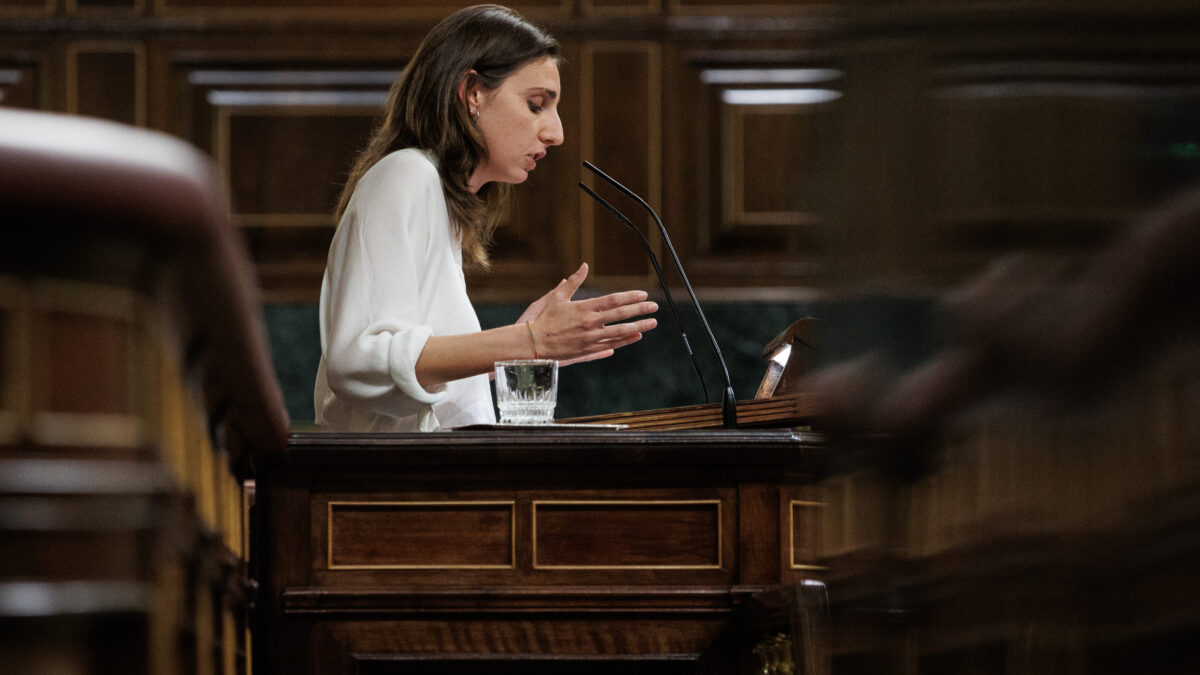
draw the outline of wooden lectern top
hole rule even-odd
[[[653,430],[722,429],[722,408],[718,402],[679,407],[617,413],[558,420],[564,423],[621,424],[630,429]],[[738,426],[744,428],[795,427],[809,425],[819,412],[820,395],[811,393],[802,393],[777,396],[768,398],[739,401],[737,405],[737,416]]]

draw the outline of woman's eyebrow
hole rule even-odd
[[[557,98],[558,92],[552,89],[547,88],[543,87],[533,87],[526,91],[529,93],[542,93],[552,100]]]

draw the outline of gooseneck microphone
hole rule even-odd
[[[705,380],[687,336],[678,315],[676,307],[660,267],[657,257],[645,236],[627,217],[583,183],[579,182],[579,187],[637,235],[639,239],[643,244],[658,278],[662,289],[687,353],[702,387],[705,402],[709,401],[709,394]]]
[[[722,398],[722,418],[724,429],[737,428],[736,400],[727,366],[715,337],[708,323],[698,300],[680,261],[662,220],[644,199],[612,178],[588,161],[584,161],[583,166],[603,180],[636,202],[649,213],[656,224],[681,278],[721,367],[726,386]],[[615,214],[616,210],[611,207],[607,208]],[[621,216],[623,222],[628,220]],[[589,194],[593,194],[591,190],[587,190]]]

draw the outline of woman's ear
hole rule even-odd
[[[469,111],[476,110],[481,98],[480,92],[481,88],[479,83],[477,70],[471,69],[466,72],[461,79],[458,89],[458,95],[460,99],[467,107]]]

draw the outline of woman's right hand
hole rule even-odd
[[[640,340],[643,333],[657,326],[656,318],[646,318],[630,321],[626,320],[658,311],[657,304],[648,300],[646,291],[625,291],[579,301],[572,300],[573,296],[587,277],[588,265],[584,262],[577,271],[529,307],[518,322],[528,321],[536,342],[538,355],[545,358],[552,358],[568,363],[606,358],[616,349]]]

